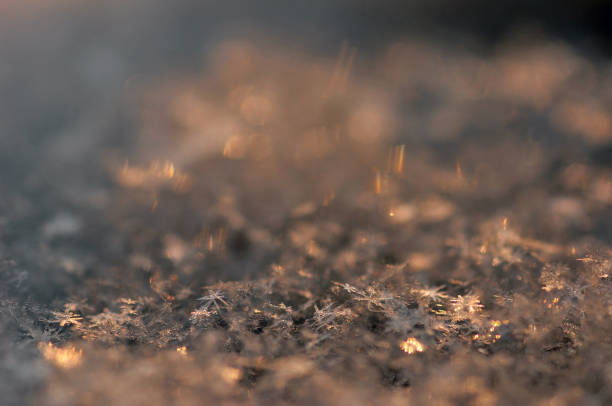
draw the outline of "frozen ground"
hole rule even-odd
[[[238,11],[181,1],[175,5],[110,2],[90,8],[69,0],[41,3],[31,0],[14,7],[3,5],[0,77],[0,391],[3,404],[72,405],[328,404],[603,405],[612,403],[612,67],[610,60],[530,27],[485,45],[465,36],[452,41],[411,33],[352,36],[358,44],[342,40],[345,23],[330,24],[328,14],[304,10],[328,29],[324,32],[280,14],[251,24],[218,17]],[[241,13],[266,16],[271,9],[245,10]],[[293,36],[279,36],[291,25]]]

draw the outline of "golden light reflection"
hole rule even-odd
[[[462,168],[459,161],[457,161],[456,166],[456,170],[457,178],[461,180],[463,179],[463,173]]]
[[[227,232],[225,228],[221,228],[216,230],[204,230],[200,233],[195,242],[195,246],[203,255],[206,251],[211,252],[223,253],[226,241],[226,236]]]
[[[416,353],[420,353],[424,351],[425,350],[425,346],[414,337],[410,337],[401,343],[400,348],[405,352],[410,355]]]
[[[242,375],[242,371],[240,369],[233,367],[228,367],[230,366],[226,367],[221,368],[221,375],[222,379],[228,383],[232,383],[231,384],[235,383],[241,379]]]
[[[398,173],[402,173],[403,171],[404,163],[405,145],[399,145],[401,146],[396,146],[394,149],[394,170]]]
[[[116,178],[119,183],[123,186],[133,188],[153,188],[158,187],[164,184],[170,184],[176,189],[183,189],[188,186],[190,179],[188,175],[177,170],[172,162],[168,161],[154,161],[147,167],[131,165],[127,160],[117,173]]]
[[[472,341],[479,341],[487,343],[495,343],[501,339],[502,335],[497,329],[501,326],[508,325],[510,320],[491,320],[490,327],[486,330],[484,330],[479,333],[474,333],[472,337]]]
[[[44,358],[48,361],[61,368],[67,369],[76,367],[82,363],[82,349],[77,349],[73,346],[69,346],[62,348],[56,347],[50,342],[46,344],[41,342],[38,347]]]

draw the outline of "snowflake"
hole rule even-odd
[[[426,327],[429,333],[433,335],[433,332],[437,332],[443,335],[447,335],[451,333],[451,327],[446,321],[440,320],[436,318],[428,318],[427,321]]]
[[[315,329],[320,330],[328,330],[333,328],[333,324],[335,320],[336,315],[331,304],[326,304],[321,310],[315,304],[315,311],[313,317],[313,322]]]
[[[203,322],[207,320],[211,315],[211,314],[208,310],[202,309],[194,309],[189,316],[189,321],[190,321],[194,324],[198,324]]]
[[[590,254],[582,258],[579,258],[578,261],[590,264],[592,271],[597,277],[601,279],[605,279],[609,278],[612,273],[612,260],[599,255],[594,254]]]
[[[57,312],[53,311],[52,313],[54,317],[50,321],[54,323],[59,323],[60,327],[68,326],[73,325],[79,327],[83,319],[81,316],[71,311]]]
[[[137,315],[136,306],[138,303],[137,301],[130,298],[120,298],[119,301],[121,303],[120,307],[121,311],[122,314],[129,315]]]
[[[565,282],[562,277],[562,272],[567,272],[568,269],[567,266],[560,265],[556,266],[546,266],[542,271],[539,279],[542,286],[542,290],[549,292],[556,290],[562,290],[565,286]]]
[[[475,314],[481,311],[484,306],[480,302],[478,296],[470,293],[464,296],[460,295],[458,297],[451,300],[452,307],[451,308],[453,312],[456,319],[469,319]]]
[[[210,291],[209,289],[209,294],[204,296],[196,299],[203,302],[203,304],[200,308],[200,310],[208,310],[213,304],[220,315],[221,311],[220,304],[227,307],[231,305],[226,299],[223,294],[220,290]]]
[[[436,287],[429,287],[425,286],[419,289],[416,289],[415,291],[421,299],[426,299],[430,302],[438,302],[444,299],[448,298],[448,295],[440,291],[446,287],[443,285]]]
[[[315,310],[312,322],[315,329],[321,331],[330,330],[335,328],[341,323],[341,319],[345,319],[350,318],[351,314],[351,310],[338,307],[334,308],[332,304],[328,304],[323,307],[320,310],[317,305],[314,306]]]
[[[357,296],[355,300],[367,302],[367,306],[368,310],[373,311],[379,310],[381,309],[385,310],[387,307],[387,302],[393,301],[394,297],[387,292],[382,292],[370,286],[365,291],[361,291],[357,292]]]
[[[347,293],[352,294],[360,294],[361,292],[359,289],[353,286],[348,283],[343,283],[343,284],[336,282],[333,283],[338,286],[339,286],[347,292]]]

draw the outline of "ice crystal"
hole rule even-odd
[[[441,291],[446,287],[442,286],[436,287],[424,287],[414,290],[420,298],[426,300],[430,302],[438,302],[444,299],[448,298],[448,295]]]
[[[354,292],[354,300],[365,303],[368,309],[372,311],[385,311],[394,299],[393,295],[386,291],[382,291],[372,286],[368,286],[365,290],[358,290]]]
[[[79,327],[83,319],[81,316],[69,310],[62,312],[58,312],[52,311],[53,317],[50,321],[54,323],[58,323],[60,327],[69,326],[74,326]]]
[[[596,57],[540,35],[496,36],[506,40],[450,48],[426,39],[402,39],[392,26],[393,42],[364,38],[358,51],[348,42],[329,57],[339,40],[317,35],[310,45],[299,41],[272,41],[264,34],[240,41],[242,28],[226,43],[226,23],[208,24],[226,4],[200,7],[195,0],[141,2],[135,8],[118,1],[85,3],[53,0],[38,8],[26,1],[1,7],[0,88],[5,101],[0,116],[0,150],[0,404],[5,405],[284,405],[419,405],[612,404],[612,235],[611,208],[612,72],[605,56]],[[346,22],[364,11],[358,2],[324,2],[326,7],[347,7]],[[283,13],[260,6],[277,21]],[[20,15],[33,7],[41,17]],[[320,10],[318,2],[299,11]]]
[[[425,348],[417,339],[413,337],[410,337],[403,342],[402,341],[401,347],[402,351],[403,351],[410,355],[416,353],[422,352],[426,349]]]
[[[335,307],[331,304],[326,304],[320,310],[316,304],[314,307],[314,312],[312,322],[314,328],[318,331],[325,331],[338,328],[343,322],[350,320],[352,313],[350,309],[346,309],[339,307]]]
[[[212,306],[214,306],[218,313],[221,313],[221,309],[220,305],[226,307],[230,306],[230,305],[220,290],[212,290],[214,291],[209,290],[209,294],[196,299],[202,302],[200,309],[206,311]]]
[[[454,318],[459,319],[470,319],[476,316],[481,311],[484,306],[482,305],[478,296],[473,294],[468,294],[466,295],[460,295],[455,298],[451,299],[451,307],[452,313]]]

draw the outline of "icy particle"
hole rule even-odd
[[[401,343],[400,348],[405,352],[410,355],[415,353],[418,352],[423,352],[425,349],[424,345],[420,342],[414,337],[410,337]]]

